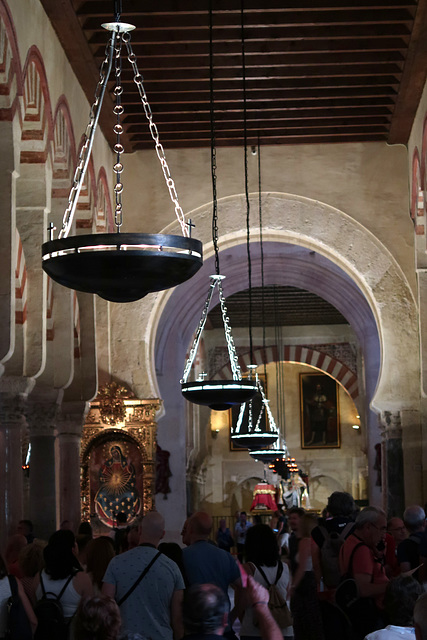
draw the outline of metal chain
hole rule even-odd
[[[212,278],[211,280],[209,292],[204,304],[202,314],[194,340],[185,367],[182,379],[180,381],[181,384],[186,383],[188,379],[191,368],[193,364],[200,340],[201,335],[205,325],[210,304],[215,289],[218,284],[219,280]]]
[[[62,225],[58,238],[67,237],[72,225],[78,199],[86,173],[93,144],[94,136],[97,126],[100,112],[113,62],[116,37],[117,33],[113,31],[105,50],[105,57],[101,65],[98,83],[95,92],[95,98],[90,110],[90,118],[84,136],[84,141],[80,151],[77,166],[75,171],[66,209],[64,213]]]
[[[237,356],[234,342],[229,324],[229,319],[227,313],[227,309],[221,283],[219,280],[218,284],[219,296],[226,341],[230,360],[231,368],[233,376],[233,380],[241,380],[242,376]]]
[[[121,143],[121,136],[123,132],[123,127],[121,123],[121,116],[124,110],[121,100],[123,89],[121,85],[121,77],[122,69],[121,58],[122,38],[120,35],[115,48],[115,68],[116,84],[113,92],[115,97],[115,106],[113,111],[117,118],[116,125],[113,127],[117,137],[114,149],[116,153],[116,162],[112,169],[116,175],[116,182],[114,187],[115,199],[115,225],[119,233],[123,220],[122,199],[123,185],[121,175],[123,171],[123,165],[121,161],[121,155],[124,151],[124,147]]]
[[[175,184],[170,174],[169,167],[166,160],[164,149],[159,140],[159,135],[157,127],[153,120],[153,116],[143,84],[143,78],[140,74],[136,62],[136,56],[133,51],[131,46],[129,33],[124,33],[122,37],[127,49],[128,55],[128,59],[132,67],[134,75],[134,81],[138,89],[146,117],[149,123],[149,127],[150,133],[155,144],[156,153],[161,165],[172,203],[174,204],[176,217],[181,227],[183,235],[186,237],[190,236],[189,226],[185,219],[183,211],[179,203]]]
[[[266,398],[264,390],[262,384],[258,379],[257,385],[262,398],[263,407],[264,406],[268,416],[270,427],[270,431],[273,433],[279,433],[277,426],[270,408],[269,402]],[[260,423],[261,417],[261,413],[257,422],[256,431]]]

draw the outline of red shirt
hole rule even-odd
[[[389,581],[386,575],[382,563],[376,560],[373,551],[366,544],[362,544],[355,552],[353,556],[352,567],[352,573],[353,577],[358,574],[366,574],[371,575],[371,584],[383,584]],[[343,575],[349,571],[349,563],[352,550],[362,541],[352,533],[345,541],[340,550],[340,568]],[[383,604],[384,595],[380,595],[375,598],[376,605],[382,610]]]

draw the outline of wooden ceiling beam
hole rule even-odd
[[[323,27],[373,25],[412,24],[414,11],[400,8],[389,9],[386,13],[383,8],[374,10],[344,10],[335,12],[314,10],[310,12],[278,10],[265,13],[245,11],[244,20],[245,30],[266,28],[265,17],[268,16],[268,27],[283,29],[296,26],[307,27]],[[159,31],[174,32],[191,29],[195,34],[200,31],[206,32],[206,38],[209,28],[209,12],[202,13],[184,14],[177,12],[173,14],[166,14],[160,20],[158,14],[133,14],[128,17],[131,22],[142,33]],[[241,29],[241,18],[240,11],[233,13],[228,11],[214,14],[214,22],[213,27],[216,39],[222,30]],[[79,13],[83,29],[91,31],[102,31],[102,18],[98,16],[89,16]],[[104,19],[108,21],[108,14],[104,14]]]
[[[301,77],[306,78],[333,78],[385,76],[389,75],[398,76],[402,75],[402,67],[394,63],[371,64],[369,65],[356,64],[352,65],[320,65],[315,67],[307,66],[297,66],[285,65],[272,67],[263,65],[246,67],[246,82],[254,80],[262,82],[266,79],[273,79],[279,82]],[[151,83],[175,83],[180,82],[184,83],[195,82],[209,83],[209,74],[208,69],[168,69],[144,72],[144,81],[147,86]],[[219,82],[228,81],[234,81],[243,82],[241,68],[225,68],[215,70],[214,81],[214,89]],[[124,88],[128,85],[134,86],[134,75],[131,68],[122,68],[121,83]]]
[[[288,40],[293,41],[300,39],[348,40],[367,38],[398,37],[406,37],[410,35],[410,25],[405,23],[398,24],[340,25],[285,27],[272,27],[268,25],[261,29],[257,27],[245,29],[245,42],[268,42],[272,40],[284,41]],[[166,47],[171,43],[181,43],[189,46],[194,42],[203,42],[207,46],[207,32],[197,31],[190,29],[182,29],[178,31],[159,31],[139,29],[132,33],[132,47],[134,42],[142,44],[160,44]],[[227,42],[241,42],[241,30],[237,27],[228,29],[216,29],[215,41]],[[89,41],[90,45],[105,43],[107,39],[105,30],[92,33]]]
[[[293,41],[289,40],[259,41],[254,42],[250,41],[245,43],[245,53],[248,57],[252,54],[260,55],[276,53],[283,55],[301,53],[329,53],[370,52],[374,53],[382,51],[399,51],[405,54],[407,49],[409,38],[409,34],[405,36],[379,38],[373,37],[354,40],[343,39],[329,40],[325,39],[315,40],[301,40]],[[165,59],[172,59],[188,57],[201,57],[205,59],[209,56],[207,42],[176,43],[169,42],[167,48],[161,44],[149,44],[132,41],[132,47],[138,59],[142,59],[142,67],[145,60],[154,57]],[[241,41],[229,42],[214,42],[214,63],[218,56],[241,55]],[[104,56],[106,40],[104,33],[104,38],[99,37],[99,47],[95,43],[93,51],[100,63]]]
[[[305,0],[302,8],[300,0],[287,0],[285,8],[282,0],[245,0],[245,12],[263,12],[267,13],[279,11],[310,13],[314,11],[335,12],[354,10],[364,11],[385,9],[416,9],[416,0],[378,0],[374,3],[367,2],[362,0],[348,0],[344,2],[337,0],[330,0],[319,7],[319,0]],[[200,0],[196,3],[192,0],[180,0],[179,4],[174,0],[146,0],[126,0],[121,19],[134,15],[148,15],[153,14],[163,18],[169,16],[206,14],[209,10],[209,0]],[[73,7],[79,16],[106,16],[111,6],[103,0],[72,0]],[[240,13],[240,0],[214,0],[213,5],[214,15],[223,12]]]

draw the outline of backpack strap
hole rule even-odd
[[[18,587],[17,583],[16,578],[15,576],[9,574],[7,577],[9,582],[10,587],[12,596],[12,599],[15,600],[19,597],[18,591]]]
[[[120,606],[131,594],[136,588],[142,580],[152,566],[162,553],[159,551],[150,562],[144,569],[138,578],[132,586],[124,596],[116,603]]]
[[[259,572],[263,578],[267,586],[267,590],[271,585],[266,576],[264,571],[263,571],[259,565],[255,564],[256,567]]]
[[[283,565],[281,561],[279,561],[278,564],[276,576],[275,580],[273,584],[276,585],[280,579],[281,576],[283,572]],[[255,564],[256,567],[260,573],[267,585],[268,589],[271,585],[267,578],[265,573],[261,568],[259,565]]]
[[[71,573],[60,592],[56,597],[56,600],[59,602],[63,595],[67,587],[75,575],[75,573]],[[45,588],[42,577],[42,572],[40,572],[40,584],[42,588],[42,596],[45,598],[47,594]]]
[[[278,561],[278,565],[275,582],[274,581],[274,585],[277,585],[278,581],[279,581],[281,576],[283,572],[283,565],[281,561]]]

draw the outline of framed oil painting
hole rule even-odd
[[[340,443],[339,402],[338,385],[336,381],[328,375],[320,373],[300,373],[300,382],[301,448],[306,449],[333,448],[340,448]]]
[[[232,428],[235,428],[238,420],[241,405],[235,405],[229,412],[230,451],[235,451],[240,452],[248,450],[243,447],[239,447],[235,446],[231,438]],[[252,412],[253,426],[255,427],[262,408],[262,398],[259,392],[257,393],[252,402]],[[240,429],[240,433],[247,433],[248,429],[248,409],[246,408]],[[265,374],[258,374],[258,377],[263,387],[266,397],[267,395],[267,382]],[[261,417],[260,426],[261,430],[265,430],[267,421],[266,418],[266,413],[264,409]],[[243,374],[243,378],[248,378],[247,374]]]

